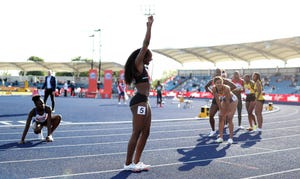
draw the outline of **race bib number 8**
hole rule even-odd
[[[137,114],[141,115],[145,115],[146,113],[146,107],[144,106],[138,106],[137,110]]]

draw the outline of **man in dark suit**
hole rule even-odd
[[[54,101],[56,86],[56,79],[53,75],[52,77],[52,72],[50,69],[48,72],[48,76],[45,77],[45,79],[42,89],[45,89],[44,100],[45,105],[46,103],[46,102],[50,94],[52,105],[52,112],[56,111],[55,110],[55,99]]]

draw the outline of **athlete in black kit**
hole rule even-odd
[[[152,53],[148,48],[150,41],[151,35],[151,31],[153,20],[153,16],[148,16],[147,29],[145,37],[142,48],[135,50],[129,57],[125,65],[125,78],[126,84],[131,85],[133,82],[137,91],[135,95],[130,102],[130,108],[133,116],[132,123],[133,128],[131,137],[128,143],[127,154],[126,161],[124,165],[124,170],[135,171],[148,170],[150,166],[140,162],[141,155],[145,146],[148,137],[150,133],[151,117],[151,110],[150,106],[148,102],[148,98],[151,85],[150,84],[150,78],[147,71],[145,65],[149,65],[149,63],[152,59]],[[136,155],[133,157],[134,153]]]

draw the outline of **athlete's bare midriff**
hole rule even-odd
[[[136,89],[137,89],[137,93],[147,96],[149,96],[150,87],[150,83],[146,82],[142,82],[144,83],[139,83],[135,85]]]

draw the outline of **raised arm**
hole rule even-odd
[[[146,34],[143,42],[143,45],[135,61],[135,63],[137,70],[141,73],[142,73],[144,64],[143,61],[145,57],[145,55],[148,49],[149,43],[150,45],[151,33],[152,26],[153,20],[154,22],[153,16],[149,16],[148,18]]]

